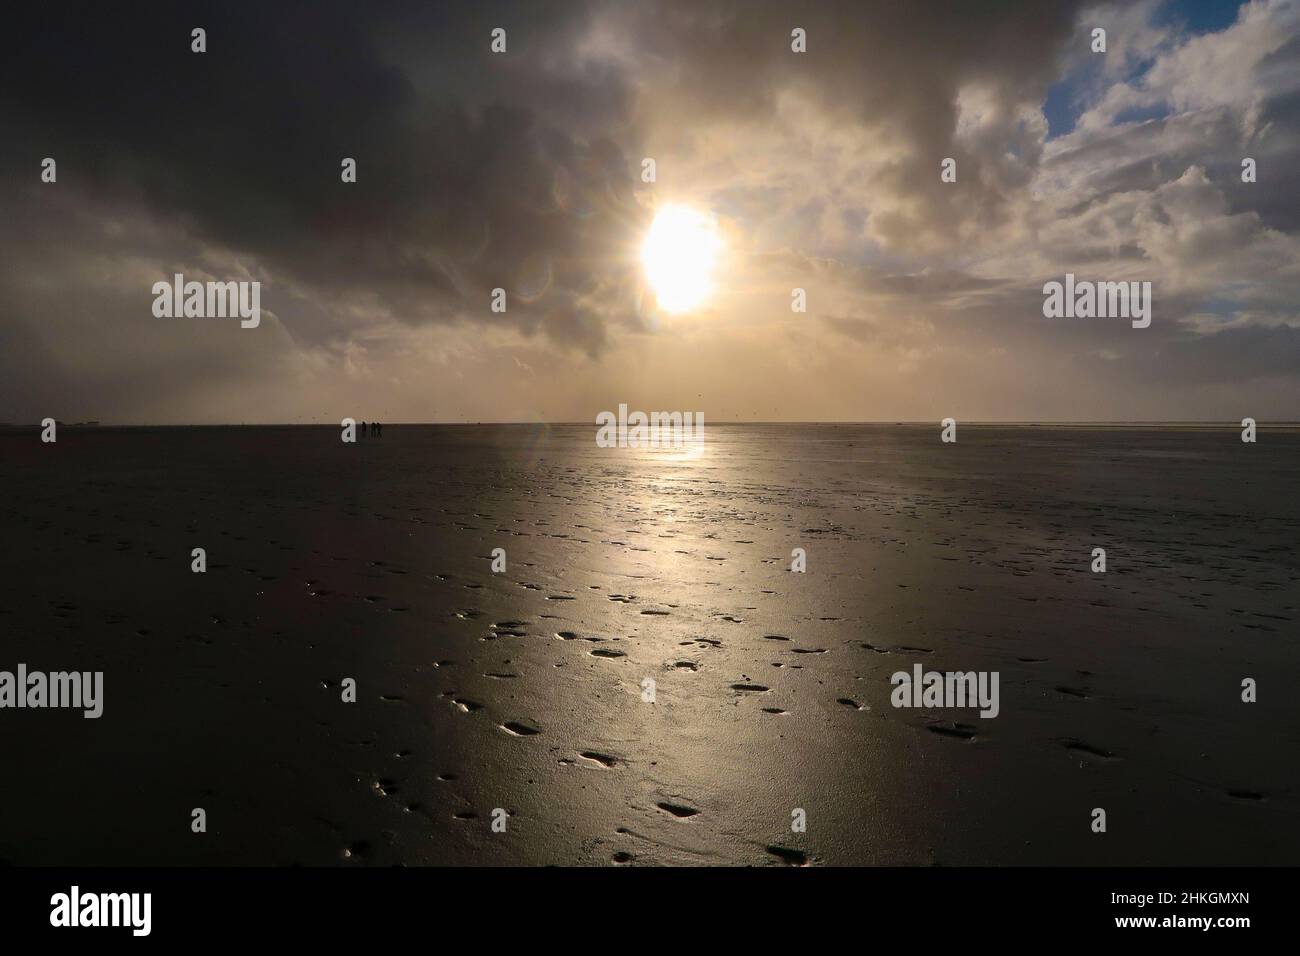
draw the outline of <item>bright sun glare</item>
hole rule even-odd
[[[641,256],[648,280],[655,292],[660,308],[670,313],[681,313],[698,307],[704,303],[713,290],[712,273],[722,245],[714,219],[688,206],[673,204],[662,207],[657,213],[642,245]]]

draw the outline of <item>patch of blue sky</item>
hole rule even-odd
[[[1050,87],[1042,109],[1049,125],[1048,140],[1068,134],[1073,130],[1079,118],[1092,104],[1088,98],[1097,90],[1096,81],[1100,71],[1100,62],[1084,58],[1082,65]],[[1241,0],[1171,0],[1159,7],[1153,16],[1153,25],[1184,35],[1197,35],[1222,31],[1237,21]],[[1117,117],[1118,122],[1131,122],[1160,118],[1169,115],[1168,107],[1160,106],[1144,110],[1135,110]],[[1130,84],[1138,81],[1151,66],[1151,61],[1141,61],[1134,64],[1123,79]]]

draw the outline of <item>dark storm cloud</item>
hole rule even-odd
[[[385,311],[403,322],[445,320],[462,313],[487,317],[490,289],[501,285],[511,294],[529,257],[542,252],[555,263],[579,264],[601,246],[611,210],[630,208],[631,165],[609,138],[577,139],[527,106],[539,87],[567,95],[566,109],[608,112],[622,95],[610,77],[556,76],[545,68],[535,35],[532,56],[525,41],[540,23],[555,31],[583,10],[580,4],[522,4],[492,10],[509,25],[515,47],[509,68],[489,61],[489,16],[483,11],[453,20],[451,6],[332,3],[254,5],[219,4],[201,12],[171,4],[125,9],[102,4],[18,13],[9,26],[11,50],[0,69],[0,118],[10,135],[5,189],[27,184],[44,155],[59,160],[60,186],[185,222],[198,238],[251,256],[281,280],[311,287],[323,295],[355,293],[376,298]],[[519,300],[498,320],[552,332],[563,343],[594,351],[604,338],[604,317],[582,316],[571,300],[557,314]],[[416,45],[421,61],[408,71],[380,50],[380,38],[397,30]],[[438,80],[463,89],[466,76],[480,76],[475,98],[449,99]],[[552,279],[571,282],[570,295],[588,288],[582,268],[560,268]],[[338,179],[343,156],[357,159],[358,183],[344,187]],[[191,54],[188,34],[195,25],[207,29],[208,53]],[[314,329],[300,327],[294,332],[311,340]]]

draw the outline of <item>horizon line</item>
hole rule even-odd
[[[978,426],[1107,426],[1119,427],[1168,426],[1241,427],[1241,420],[1174,419],[1164,420],[1062,420],[1050,419],[1027,420],[957,419],[957,425]],[[108,422],[91,419],[75,421],[56,420],[56,425],[67,428],[314,428],[339,428],[340,424],[329,422]],[[378,422],[386,427],[568,426],[596,427],[598,422],[583,420],[486,420],[410,421]],[[800,420],[724,420],[714,420],[712,426],[763,425],[836,425],[899,426],[941,426],[943,420],[866,420],[844,419]],[[1300,418],[1272,421],[1255,419],[1258,425],[1281,426],[1300,426]],[[15,429],[42,428],[41,423],[0,422],[0,429]]]

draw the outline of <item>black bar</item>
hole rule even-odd
[[[1283,908],[1296,873],[1291,869],[1191,868],[1132,869],[928,868],[801,868],[703,869],[613,868],[282,868],[188,868],[8,869],[0,872],[0,917],[7,940],[67,936],[71,928],[51,926],[52,898],[77,886],[80,894],[150,893],[150,938],[178,942],[249,942],[262,937],[279,941],[366,944],[389,948],[414,935],[437,947],[470,933],[484,934],[483,945],[495,948],[508,940],[540,946],[545,939],[580,938],[668,943],[676,933],[692,939],[695,925],[738,941],[761,941],[792,932],[811,940],[832,929],[864,942],[909,937],[918,942],[1013,939],[1026,933],[1057,941],[1099,936],[1140,941],[1201,937],[1230,943],[1243,931],[1279,932],[1290,921]],[[134,936],[130,926],[77,928],[78,939],[89,942]],[[1249,925],[1162,925],[1167,920],[1238,920],[1244,917]],[[1118,925],[1124,919],[1154,919],[1156,926]]]

